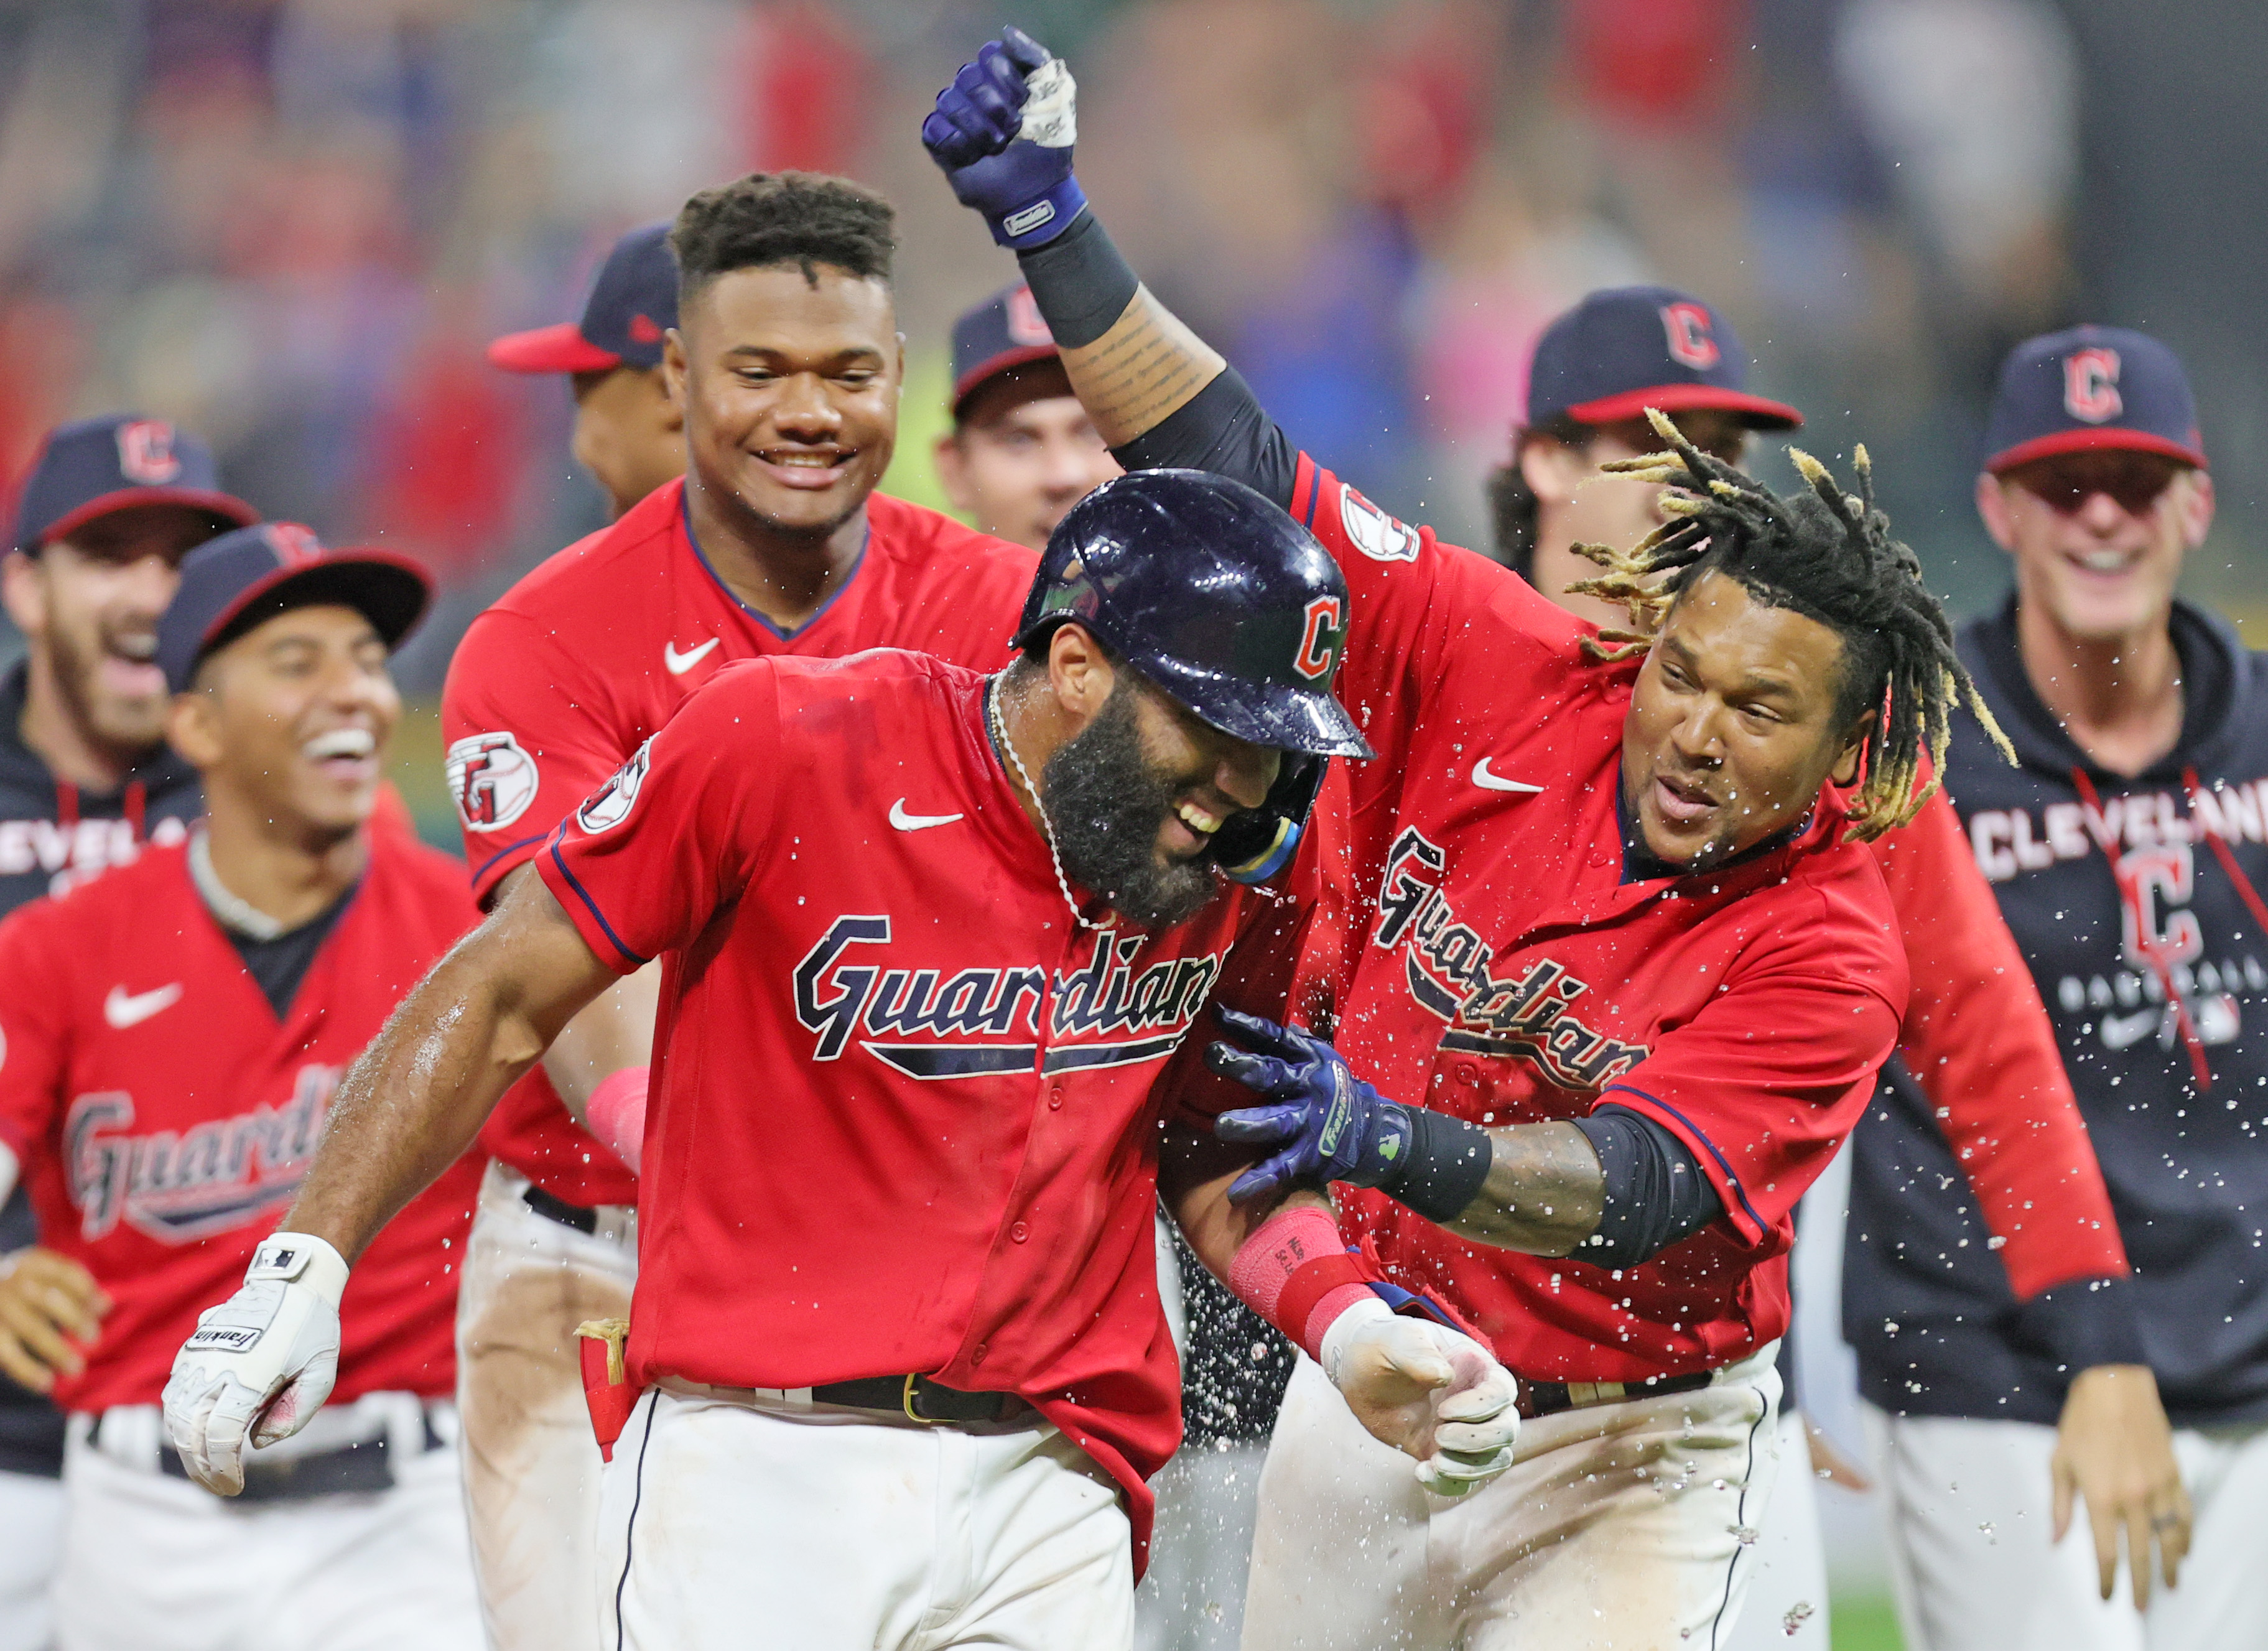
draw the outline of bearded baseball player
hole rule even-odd
[[[265,1238],[305,1173],[339,1074],[420,976],[476,918],[453,861],[370,823],[399,706],[386,657],[425,611],[431,586],[415,565],[385,552],[324,553],[303,528],[278,525],[235,531],[190,553],[156,637],[173,746],[202,777],[207,817],[188,837],[0,924],[0,1177],[30,1188],[47,1244],[91,1275],[99,1294],[74,1304],[11,1276],[0,1363],[70,1412],[62,1560],[55,1593],[59,1644],[91,1647],[477,1646],[481,1642],[454,1462],[453,1329],[456,1276],[479,1171],[470,1159],[449,1164],[372,1248],[329,1321],[325,1383],[342,1402],[289,1443],[232,1458],[229,1504],[188,1480],[160,1429],[160,1388],[184,1337],[225,1347],[244,1335],[227,1313],[197,1315],[243,1274],[251,1302],[343,1277],[299,1243]],[[254,1442],[269,1446],[283,1430],[273,1415]]]
[[[475,622],[453,659],[443,704],[449,765],[477,899],[492,906],[558,824],[726,663],[773,655],[833,657],[890,645],[988,669],[1006,662],[1013,613],[1031,579],[1034,555],[874,490],[894,452],[903,367],[891,284],[895,217],[879,196],[837,178],[753,175],[688,201],[665,245],[639,243],[611,260],[577,337],[637,369],[655,326],[674,321],[657,352],[691,469],[627,507],[615,526],[555,556]],[[617,984],[555,1039],[544,1068],[558,1100],[532,1084],[501,1106],[483,1139],[496,1159],[484,1188],[462,1291],[461,1385],[468,1493],[485,1613],[499,1644],[592,1645],[600,1606],[593,1543],[600,1462],[587,1421],[574,1333],[579,1322],[626,1316],[635,1273],[637,1181],[659,967]],[[594,455],[623,451],[644,440],[613,423],[617,399],[602,392],[579,396],[578,427]],[[570,364],[566,339],[506,343],[512,358]]]
[[[163,420],[123,414],[77,422],[50,431],[21,488],[12,546],[0,562],[0,595],[26,645],[26,657],[0,682],[0,915],[134,858],[145,841],[177,842],[202,807],[194,770],[162,743],[166,695],[152,658],[156,620],[170,598],[180,558],[199,542],[259,519],[254,508],[220,490],[212,455],[195,437]],[[38,1651],[50,1641],[48,1593],[60,1534],[63,1419],[46,1400],[0,1375],[0,1651]],[[28,1194],[20,1186],[0,1210],[0,1254],[44,1291],[83,1308],[98,1293],[85,1270],[51,1249],[28,1249],[36,1235]]]
[[[1929,1095],[1896,1071],[1854,1143],[1852,1221],[1843,1298],[1888,1499],[1894,1570],[1908,1643],[1925,1647],[2238,1647],[2268,1635],[2268,1588],[2257,1540],[2268,1486],[2268,1279],[2259,1263],[2261,1093],[2268,1080],[2261,996],[2268,987],[2268,851],[2258,805],[2268,759],[2262,662],[2223,621],[2174,595],[2181,566],[2208,534],[2215,502],[2194,400],[2181,360],[2163,343],[2129,329],[2086,327],[2027,341],[2005,362],[1990,416],[1977,509],[2015,575],[2008,603],[1962,631],[1961,651],[2022,759],[2014,771],[1989,763],[1962,729],[1942,770],[1976,855],[2049,1007],[2134,1262],[2133,1277],[2020,1302],[1979,1257],[1978,1224],[1930,1126]],[[2134,1482],[2124,1506],[2103,1507],[2072,1471],[2069,1416],[2082,1403],[2125,1405],[2136,1434],[2162,1441],[2170,1412],[2174,1464]],[[2128,1559],[2126,1596],[2111,1603],[2122,1536]],[[2092,1533],[2072,1531],[2076,1493]]]
[[[1348,1183],[1345,1223],[1400,1281],[1439,1289],[1521,1377],[1532,1422],[1505,1480],[1451,1505],[1365,1473],[1371,1454],[1314,1403],[1316,1372],[1300,1367],[1270,1452],[1245,1623],[1247,1646],[1621,1646],[1711,1641],[1737,1618],[1756,1521],[1769,1493],[1792,1207],[1862,1109],[1909,998],[1906,965],[1881,873],[1859,842],[1910,819],[1927,793],[1923,767],[1962,683],[1945,619],[1879,512],[1805,461],[1806,489],[1779,499],[1653,419],[1675,450],[1617,471],[1680,488],[1663,526],[1589,583],[1631,626],[1599,637],[1500,568],[1394,520],[1292,447],[1232,372],[1141,288],[1086,208],[1070,167],[1073,95],[1062,64],[1012,33],[961,70],[923,134],[960,195],[1015,250],[1083,402],[1129,468],[1182,461],[1245,476],[1319,533],[1350,579],[1358,630],[1346,689],[1382,760],[1351,776],[1356,887],[1378,892],[1361,940],[1329,982],[1344,1054],[1309,1032],[1239,1018],[1234,1029],[1263,1054],[1217,1045],[1219,1069],[1276,1102],[1224,1118],[1224,1133],[1280,1148],[1236,1190],[1262,1196],[1287,1179]],[[1316,1248],[1335,1237],[1328,1220],[1303,1210],[1273,1217],[1262,1235],[1312,1222]]]
[[[1240,988],[1275,979],[1306,928],[1313,853],[1266,893],[1222,879],[1263,877],[1288,859],[1324,755],[1367,754],[1329,687],[1344,636],[1345,584],[1314,538],[1248,490],[1208,476],[1167,472],[1108,484],[1060,526],[1021,615],[1019,661],[991,677],[924,656],[879,649],[846,660],[756,660],[722,673],[556,831],[482,931],[422,986],[345,1082],[322,1153],[284,1228],[325,1259],[325,1289],[400,1203],[462,1144],[551,1033],[616,975],[666,960],[640,1204],[644,1251],[624,1372],[637,1397],[608,1470],[601,1529],[608,1642],[637,1647],[1125,1647],[1152,1473],[1178,1437],[1173,1360],[1156,1294],[1151,1211],[1159,1188],[1154,1079],[1226,975]],[[1177,1162],[1167,1189],[1186,1228],[1323,1356],[1349,1404],[1432,1485],[1460,1489],[1503,1470],[1515,1429],[1510,1381],[1476,1343],[1430,1317],[1396,1316],[1377,1291],[1301,1288],[1302,1251],[1247,1234],[1211,1166]],[[229,1476],[246,1419],[277,1404],[296,1421],[321,1397],[328,1300],[295,1281],[280,1300],[240,1297],[225,1311],[269,1326],[238,1347],[187,1346],[168,1393],[171,1426],[195,1473]]]
[[[2107,1194],[2043,1006],[1948,801],[1937,795],[1906,828],[1874,841],[1899,918],[1913,984],[1894,1066],[1926,1100],[1934,1131],[1948,1143],[2016,1300],[2044,1302],[2051,1290],[2084,1288],[2127,1271]],[[1797,410],[1750,394],[1744,385],[1745,352],[1727,321],[1702,299],[1665,288],[1619,288],[1594,292],[1543,331],[1530,363],[1528,416],[1514,435],[1512,459],[1491,481],[1499,557],[1571,611],[1611,624],[1621,617],[1594,595],[1564,591],[1592,565],[1573,549],[1579,542],[1632,543],[1660,524],[1660,487],[1600,467],[1637,454],[1646,438],[1635,409],[1663,405],[1687,438],[1730,465],[1741,463],[1750,430],[1786,428]],[[1829,1636],[1826,1559],[1806,1463],[1863,1490],[1867,1481],[1793,1410],[1791,1392],[1778,1443],[1792,1464],[1757,1527],[1756,1570],[1748,1610],[1727,1643],[1734,1648],[1826,1647]],[[2060,1421],[2061,1445],[2084,1501],[2124,1525],[2134,1494],[2174,1472],[2163,1423],[2126,1414],[2124,1400],[2155,1406],[2142,1385],[2094,1377],[2074,1382]],[[2085,1370],[2101,1349],[2067,1348],[2071,1368]],[[1793,1364],[1783,1342],[1783,1381]]]

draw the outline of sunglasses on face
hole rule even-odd
[[[2128,515],[2145,515],[2155,505],[2183,467],[2172,461],[2154,455],[2132,453],[2051,459],[2018,468],[2010,478],[2060,514],[2077,513],[2095,494],[2105,494]]]

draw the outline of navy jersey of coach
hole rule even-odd
[[[2268,1264],[2261,1235],[2268,1199],[2268,935],[2252,904],[2268,881],[2268,657],[2250,652],[2217,616],[2176,603],[2171,623],[2187,698],[2182,733],[2173,751],[2132,780],[2099,769],[2083,755],[2031,689],[2016,648],[2014,604],[1962,632],[1961,654],[2022,759],[2014,770],[1995,760],[1973,721],[1958,725],[1947,770],[1957,812],[2044,998],[2110,1192],[2135,1277],[2102,1294],[2102,1310],[2131,1314],[2175,1425],[2200,1427],[2268,1416]],[[2055,1423],[2067,1381],[2030,1310],[2015,1308],[1956,1165],[1912,1079],[1894,1066],[1859,1133],[1845,1264],[1845,1317],[1869,1399],[1892,1411]]]

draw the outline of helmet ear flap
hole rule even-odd
[[[1211,851],[1225,876],[1236,883],[1263,884],[1279,873],[1293,859],[1329,763],[1329,757],[1286,751],[1274,785],[1260,807],[1232,814],[1215,835]]]

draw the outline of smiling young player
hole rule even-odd
[[[1152,1214],[1160,1176],[1154,1080],[1214,993],[1292,956],[1307,918],[1314,854],[1266,890],[1230,883],[1231,842],[1278,844],[1322,754],[1367,755],[1329,686],[1344,635],[1345,585],[1314,538],[1246,488],[1170,471],[1118,480],[1082,502],[1059,527],[1018,623],[1019,660],[993,677],[907,652],[748,661],[719,674],[558,829],[481,932],[419,987],[352,1074],[284,1237],[321,1260],[279,1297],[250,1282],[182,1348],[167,1395],[169,1426],[197,1477],[225,1485],[248,1418],[275,1405],[295,1423],[321,1401],[344,1262],[463,1140],[561,1023],[618,974],[666,959],[626,1379],[639,1397],[608,1470],[602,1537],[609,1640],[656,1651],[779,1643],[810,1651],[1124,1648],[1152,1473],[1179,1437],[1172,1351],[1157,1298]],[[1328,1363],[1360,1434],[1446,1493],[1502,1472],[1515,1429],[1510,1381],[1476,1344],[1438,1322],[1395,1316],[1371,1288],[1302,1293],[1294,1269],[1225,1206],[1226,1177],[1183,1166],[1167,1187],[1183,1224]]]
[[[386,659],[425,610],[431,586],[413,564],[383,552],[324,553],[305,529],[279,524],[227,534],[189,554],[156,634],[173,746],[201,776],[208,810],[195,834],[0,924],[0,1177],[31,1188],[47,1245],[89,1271],[103,1294],[73,1308],[10,1278],[0,1364],[51,1391],[71,1416],[56,1611],[59,1643],[103,1651],[176,1646],[476,1647],[481,1640],[456,1472],[453,1335],[456,1273],[479,1171],[475,1159],[450,1162],[375,1247],[343,1301],[335,1412],[291,1445],[250,1456],[236,1506],[189,1482],[164,1441],[157,1407],[171,1357],[200,1314],[257,1255],[272,1279],[296,1275],[265,1237],[307,1168],[338,1076],[416,980],[476,919],[453,860],[372,823],[400,704]]]
[[[1754,1515],[1770,1492],[1774,1340],[1786,1325],[1790,1210],[1862,1109],[1909,997],[1904,958],[1880,873],[1858,843],[1911,816],[1961,682],[1946,621],[1878,512],[1811,469],[1808,488],[1781,500],[1689,446],[1639,478],[1687,489],[1665,527],[1590,588],[1649,623],[1592,660],[1588,630],[1501,568],[1394,520],[1290,445],[1233,372],[1141,288],[1086,209],[1069,166],[1074,122],[1067,74],[1013,34],[962,70],[923,133],[959,195],[1015,248],[1083,402],[1129,467],[1188,462],[1247,479],[1317,531],[1345,569],[1355,602],[1346,693],[1382,758],[1350,777],[1357,883],[1377,902],[1331,984],[1344,1057],[1305,1037],[1243,1022],[1278,1048],[1264,1058],[1224,1053],[1223,1068],[1280,1096],[1273,1114],[1226,1126],[1255,1141],[1292,1140],[1281,1172],[1366,1183],[1346,1216],[1399,1280],[1440,1289],[1524,1378],[1534,1413],[1513,1472],[1459,1504],[1431,1502],[1379,1476],[1314,1399],[1315,1372],[1302,1365],[1271,1450],[1245,1624],[1246,1646],[1670,1646],[1720,1633],[1739,1610]]]
[[[1035,556],[874,490],[895,451],[903,366],[891,278],[895,229],[887,203],[846,180],[788,173],[752,175],[692,197],[661,247],[623,256],[602,343],[626,360],[661,304],[666,257],[675,324],[655,351],[671,405],[681,412],[688,474],[630,505],[612,527],[554,556],[475,620],[453,660],[443,706],[449,768],[477,899],[494,905],[556,828],[696,690],[732,661],[773,655],[833,657],[890,645],[988,669],[1003,662]],[[600,1461],[588,1428],[574,1335],[578,1323],[625,1315],[635,1274],[637,1181],[658,970],[646,970],[609,990],[555,1041],[545,1066],[557,1100],[533,1083],[501,1106],[483,1139],[497,1160],[483,1191],[463,1289],[463,1404],[468,1486],[485,1611],[499,1641],[592,1645],[599,1608],[593,1549]]]

